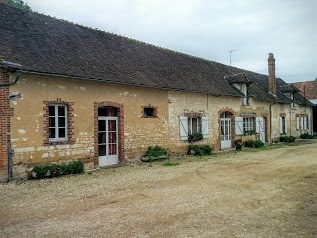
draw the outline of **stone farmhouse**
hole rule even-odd
[[[222,150],[234,147],[235,140],[259,139],[266,143],[278,141],[281,135],[299,136],[302,132],[311,132],[312,110],[311,103],[298,93],[298,89],[275,77],[275,60],[273,54],[268,55],[268,75],[264,75],[166,49],[135,40],[68,22],[33,12],[22,11],[0,3],[0,142],[0,181],[23,177],[27,168],[33,165],[72,159],[78,159],[92,167],[107,166],[139,159],[149,146],[159,145],[173,152],[186,153],[189,144],[188,136],[199,131],[203,134],[203,140],[194,143],[208,144],[216,150]]]
[[[291,84],[298,88],[301,92],[299,93],[302,95],[306,98],[314,105],[313,108],[313,131],[314,135],[317,135],[317,78],[313,81],[306,81],[294,83]]]

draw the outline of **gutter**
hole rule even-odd
[[[6,69],[10,72],[12,73],[15,72],[18,74],[13,82],[10,82],[0,83],[0,87],[4,87],[13,85],[17,83],[20,78],[20,71],[19,69],[23,66],[19,64],[7,61],[1,61],[0,63],[1,63],[0,67],[2,67]]]

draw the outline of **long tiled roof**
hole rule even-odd
[[[314,81],[309,81],[293,83],[291,84],[293,85],[301,90],[301,94],[304,95],[305,95],[305,97],[311,100],[317,99],[317,79]]]
[[[280,93],[277,94],[277,99],[268,92],[268,76],[244,70],[162,48],[124,37],[75,24],[62,20],[29,11],[23,11],[0,3],[0,55],[3,60],[22,64],[22,70],[32,72],[83,78],[93,80],[155,88],[177,90],[200,92],[216,95],[241,96],[240,92],[233,87],[225,80],[225,76],[240,73],[245,73],[249,79],[253,82],[250,87],[250,95],[259,99],[289,103],[289,99]],[[278,85],[286,85],[283,80],[277,79]]]

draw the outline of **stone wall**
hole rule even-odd
[[[64,78],[39,76],[28,74],[23,74],[19,82],[10,88],[11,93],[22,93],[21,98],[13,102],[12,101],[15,115],[11,120],[12,146],[15,151],[14,164],[33,164],[53,162],[62,159],[81,159],[87,162],[92,160],[96,161],[95,146],[96,141],[95,124],[95,107],[98,103],[111,102],[124,105],[124,114],[120,116],[124,119],[124,126],[120,133],[122,133],[122,139],[124,146],[119,156],[124,160],[133,159],[140,156],[150,145],[159,145],[167,147],[168,143],[168,128],[167,91],[139,87],[119,85],[94,81],[94,82]],[[72,121],[73,123],[71,136],[72,140],[65,144],[48,144],[47,123],[45,115],[47,112],[45,109],[48,102],[65,102],[71,105],[73,116]],[[156,107],[158,115],[154,118],[143,118],[143,107],[150,105]]]

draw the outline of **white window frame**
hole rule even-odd
[[[243,130],[244,132],[254,130],[254,118],[250,117],[244,117],[243,120]]]
[[[280,117],[280,134],[286,134],[286,117]]]
[[[67,126],[68,128],[67,119],[67,106],[63,104],[52,104],[48,105],[49,109],[50,107],[54,107],[55,113],[54,117],[49,114],[49,121],[50,123],[50,118],[54,118],[55,122],[55,127],[50,127],[50,124],[49,127],[49,131],[51,128],[55,128],[55,137],[53,138],[49,137],[49,141],[64,141],[68,139],[68,133]],[[64,117],[65,119],[65,127],[59,127],[58,122],[58,118],[62,118]],[[64,107],[64,112],[65,116],[60,116],[59,117],[58,111],[58,107]],[[61,128],[65,128],[65,137],[60,137],[59,134],[59,129]]]
[[[192,127],[192,118],[197,118],[197,127],[198,131],[196,132],[201,132],[203,136],[203,138],[208,138],[209,132],[208,126],[209,122],[209,118],[207,117],[188,117],[180,116],[180,125],[179,123],[180,131],[180,140],[188,140],[188,135],[191,134],[192,128],[190,128],[189,129],[190,124],[191,126]],[[199,122],[201,119],[201,127],[199,127]]]
[[[199,127],[199,117],[188,117],[188,133],[191,134],[201,132],[200,128]],[[197,130],[196,132],[193,132],[193,119],[196,119],[196,124],[197,122],[196,126]]]
[[[238,89],[238,90],[244,94],[243,101],[242,100],[242,105],[246,106],[249,105],[248,97],[248,93],[247,86],[245,83],[234,83],[233,86]]]

